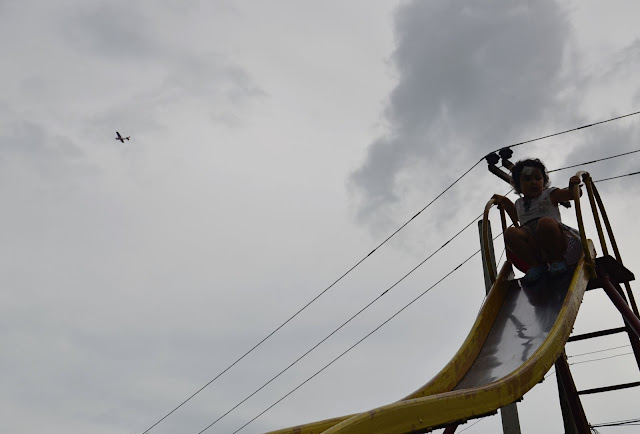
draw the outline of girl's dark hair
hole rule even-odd
[[[513,181],[512,185],[514,190],[517,194],[521,194],[520,185],[520,178],[522,174],[524,167],[531,167],[539,169],[543,176],[544,186],[546,189],[549,185],[549,179],[546,168],[540,160],[536,158],[537,159],[529,159],[521,160],[516,163],[512,169],[512,177]]]

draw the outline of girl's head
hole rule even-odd
[[[513,186],[516,193],[522,194],[526,197],[536,197],[540,195],[544,189],[549,186],[549,178],[544,164],[538,159],[527,159],[516,162],[512,170]]]

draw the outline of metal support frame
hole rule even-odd
[[[577,428],[572,416],[568,401],[567,394],[566,394],[562,383],[561,378],[556,370],[556,378],[558,391],[558,395],[561,412],[563,420],[564,430],[564,434],[578,434]]]
[[[631,382],[633,383],[628,383],[611,386],[602,387],[598,388],[586,389],[587,390],[577,391],[578,395],[584,395],[604,392],[618,390],[635,387],[640,386],[640,382]]]
[[[583,334],[572,336],[569,338],[567,342],[572,342],[599,337],[625,332],[627,331],[626,327],[620,327],[604,330]]]
[[[588,289],[602,288],[622,315],[625,326],[571,337],[567,342],[582,340],[627,331],[639,370],[640,368],[640,314],[629,281],[634,279],[633,274],[623,266],[607,214],[599,194],[587,172],[578,172],[576,175],[581,177],[585,183],[598,234],[603,250],[603,257],[595,260],[586,249],[587,244],[580,203],[579,187],[575,185],[573,189],[576,211],[582,244],[585,248],[585,258],[591,278]],[[579,395],[591,394],[640,386],[640,382],[635,382],[578,391],[573,380],[564,351],[555,363],[560,403],[563,416],[566,434],[590,434],[590,428],[580,400]],[[512,155],[511,149],[505,148],[485,156],[489,171],[506,182],[512,183],[511,175],[496,166],[501,159],[503,167],[511,171],[514,165],[509,160]],[[491,285],[491,271],[495,270],[495,259],[493,253],[493,245],[485,246],[482,240],[482,222],[479,222],[484,273],[487,292]],[[615,258],[608,255],[604,233],[600,220],[601,216],[607,231],[615,254]],[[501,410],[503,421],[503,429],[505,433],[520,432],[518,422],[517,431],[508,431],[505,422],[505,412]],[[625,283],[626,295],[619,282]],[[517,410],[514,402],[515,416],[517,422]],[[457,426],[451,425],[453,434]]]
[[[606,258],[598,258],[596,261],[596,269],[598,276],[594,281],[593,285],[602,288],[615,306],[620,312],[623,318],[625,325],[623,329],[627,332],[639,371],[640,369],[640,320],[630,306],[630,302],[627,298],[619,282],[622,280],[628,285],[629,280],[633,280],[635,276],[610,256]]]
[[[620,311],[625,322],[625,330],[628,335],[638,368],[640,371],[640,320],[633,313],[623,297],[624,294],[618,284],[616,289],[609,281],[604,287],[605,292]]]
[[[459,425],[458,423],[453,423],[455,424],[448,425],[444,431],[443,430],[443,434],[454,434]]]
[[[556,362],[555,365],[559,388],[561,406],[563,410],[563,417],[565,425],[565,433],[590,434],[590,430],[589,425],[572,377],[566,358],[566,354],[563,352]],[[564,397],[567,402],[562,402]]]
[[[625,322],[634,333],[636,336],[640,337],[640,320],[631,309],[623,297],[614,286],[608,278],[601,278],[604,290],[618,310],[619,310],[623,317]]]
[[[589,285],[591,289],[602,288],[622,315],[625,322],[625,326],[571,337],[567,342],[575,341],[610,335],[616,333],[627,332],[640,370],[640,336],[635,329],[640,325],[640,321],[631,309],[619,282],[620,280],[626,282],[634,279],[634,275],[618,261],[609,255],[594,260],[597,277],[590,280]],[[564,352],[556,363],[556,372],[560,402],[566,434],[575,434],[590,433],[588,423],[578,396],[606,392],[640,386],[640,382],[634,382],[577,391]]]

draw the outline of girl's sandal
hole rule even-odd
[[[559,276],[567,272],[567,265],[566,263],[562,261],[563,262],[554,262],[550,264],[549,265],[549,275],[555,277],[555,276]]]
[[[531,267],[521,279],[523,283],[527,284],[531,284],[539,280],[542,276],[548,269],[548,264],[544,264],[535,267]]]

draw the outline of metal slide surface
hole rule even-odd
[[[419,432],[490,413],[520,398],[541,380],[562,352],[570,333],[589,279],[583,257],[576,265],[574,270],[557,279],[544,278],[533,287],[522,287],[519,280],[514,280],[510,265],[506,264],[498,276],[467,338],[451,361],[429,382],[415,392],[395,403],[357,414],[335,418],[270,432],[279,434],[386,433],[393,434]],[[588,243],[593,253],[593,244]]]

